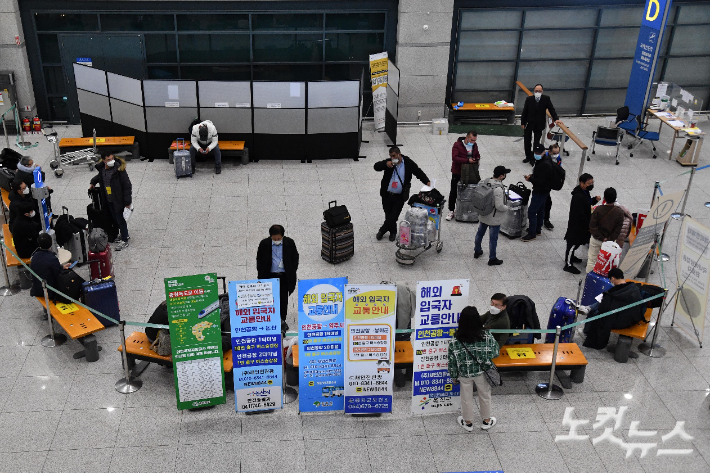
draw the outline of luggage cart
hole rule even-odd
[[[412,204],[412,207],[424,208],[428,213],[430,221],[433,221],[436,227],[436,239],[428,241],[425,246],[414,247],[409,245],[403,245],[399,240],[399,235],[396,241],[397,250],[395,254],[395,258],[398,263],[404,265],[413,265],[417,257],[432,247],[436,248],[437,253],[441,252],[443,248],[443,242],[441,239],[441,227],[443,220],[441,217],[444,211],[444,205],[446,201],[445,199],[435,206],[430,206],[419,203]]]
[[[88,164],[89,170],[93,170],[95,165],[100,158],[97,150],[96,141],[96,131],[94,128],[93,133],[93,146],[94,147],[60,154],[59,147],[59,141],[56,133],[45,135],[49,142],[53,142],[54,150],[54,159],[50,162],[50,166],[57,177],[61,177],[64,172],[62,166],[84,164]]]

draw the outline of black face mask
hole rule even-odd
[[[594,186],[595,185],[591,185],[587,187],[586,190],[590,192],[593,190]]]

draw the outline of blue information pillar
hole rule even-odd
[[[672,0],[647,0],[645,5],[644,14],[636,48],[625,101],[625,105],[629,107],[630,113],[638,116],[643,120],[651,89],[663,33],[671,6]]]
[[[43,231],[49,234],[51,214],[48,209],[46,199],[49,194],[42,177],[41,167],[37,166],[33,171],[34,183],[34,187],[38,190],[33,191],[33,195],[38,201],[40,210],[42,213]]]

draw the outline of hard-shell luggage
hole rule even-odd
[[[65,249],[71,252],[72,261],[76,261],[80,264],[87,262],[89,260],[88,239],[88,232],[85,228],[72,234],[70,239],[64,246]]]
[[[184,139],[178,138],[176,141],[176,149],[173,154],[173,159],[174,161],[176,178],[188,176],[192,177],[192,162],[190,152],[185,149],[185,144]]]
[[[114,278],[114,271],[112,263],[112,252],[110,246],[107,244],[103,252],[89,252],[88,257],[90,264],[90,276],[92,280],[101,279],[108,277]]]
[[[102,197],[101,189],[97,187],[89,190],[88,194],[92,202],[87,207],[87,216],[89,220],[91,228],[101,228],[107,233],[109,241],[114,241],[117,237],[119,233],[118,227],[114,219],[111,215],[107,202]]]
[[[479,216],[474,207],[472,201],[472,194],[477,184],[469,184],[467,185],[460,182],[457,185],[457,196],[454,214],[455,220],[463,222],[470,222],[475,223],[479,221]]]
[[[325,222],[321,223],[322,247],[321,255],[324,260],[336,264],[350,259],[354,254],[354,234],[353,225],[350,223],[336,227],[331,227]]]
[[[511,196],[509,191],[508,209],[509,208],[504,221],[501,225],[500,232],[511,238],[517,238],[522,236],[523,231],[527,229],[527,205],[523,205],[523,200],[518,196]]]
[[[116,321],[120,321],[120,313],[116,285],[112,279],[85,282],[82,287],[84,304],[89,307],[98,311],[105,315],[110,317]],[[96,315],[104,326],[110,326],[115,325],[115,323],[103,317]]]
[[[547,328],[550,329],[554,329],[558,326],[562,327],[575,322],[576,314],[574,303],[572,300],[564,297],[559,297],[552,309],[550,315]],[[573,340],[574,332],[574,328],[563,330],[560,336],[560,343],[571,343]],[[554,343],[555,339],[555,334],[551,333],[546,334],[545,343]]]
[[[590,306],[596,302],[595,298],[600,294],[609,289],[613,286],[609,279],[592,271],[587,274],[585,281],[581,303],[583,306]]]

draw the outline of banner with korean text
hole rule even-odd
[[[281,332],[279,279],[263,279],[262,280],[230,281],[228,287],[230,314],[235,401],[236,411],[256,411],[282,408],[282,361],[283,357]]]
[[[461,311],[468,305],[469,279],[419,282],[417,288],[417,299],[415,313],[415,336],[412,343],[414,352],[412,394],[412,414],[434,414],[456,412],[460,409],[460,385],[454,385],[448,373],[448,346],[457,327]]]
[[[685,217],[681,233],[681,246],[678,258],[678,295],[676,299],[674,322],[678,327],[696,341],[702,344],[708,295],[710,291],[710,229],[689,217]]]
[[[172,355],[174,366],[175,385],[178,409],[185,409],[218,405],[226,402],[222,356],[221,329],[217,277],[214,273],[168,278],[164,278]]]
[[[387,104],[388,63],[388,52],[374,54],[369,56],[371,76],[371,83],[373,99],[373,109],[375,126],[375,130],[382,130],[385,126],[385,116]]]
[[[303,412],[344,410],[344,373],[343,369],[344,351],[344,301],[343,294],[347,278],[299,280],[298,285],[299,309],[298,313],[299,351],[299,410]]]
[[[345,361],[345,414],[383,413],[392,411],[394,363],[394,332],[396,324],[396,285],[353,285],[347,284],[345,288],[345,324],[347,357]]]

